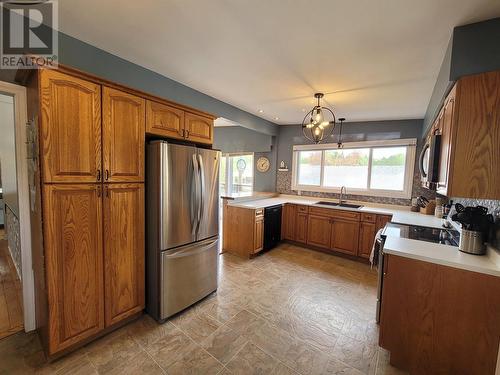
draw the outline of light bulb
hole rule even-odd
[[[322,108],[317,108],[313,116],[314,122],[315,124],[319,124],[319,123],[323,122],[323,115],[321,109]]]
[[[320,133],[320,130],[317,126],[314,130],[314,134],[317,135],[321,134]]]

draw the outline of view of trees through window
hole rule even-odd
[[[404,190],[406,161],[407,155],[407,146],[399,146],[395,147],[379,147],[348,149],[339,149],[304,151],[298,151],[297,176],[297,185],[306,186],[314,186],[328,188],[338,188],[342,186],[358,189],[376,189],[400,191]]]
[[[221,160],[220,166],[219,183],[221,193],[231,195],[238,194],[245,195],[253,192],[254,178],[254,159],[253,154],[223,154]]]

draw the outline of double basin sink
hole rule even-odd
[[[334,206],[356,209],[363,207],[362,205],[351,204],[345,203],[339,203],[328,201],[320,201],[315,204]]]

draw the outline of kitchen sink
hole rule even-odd
[[[339,204],[339,203],[327,201],[320,201],[315,204],[328,205],[333,206],[350,208],[357,209],[362,207],[364,206],[360,205],[344,203]]]

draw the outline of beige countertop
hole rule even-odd
[[[493,275],[500,276],[500,252],[496,249],[489,247],[487,255],[479,256],[467,254],[460,252],[457,247],[397,237],[388,236],[384,248],[385,253],[406,257],[461,269]],[[334,209],[392,215],[392,222],[396,223],[437,228],[442,228],[442,220],[431,215],[426,215],[410,211],[409,207],[401,206],[376,204],[368,202],[348,202],[362,205],[359,209],[316,204],[320,201],[331,201],[336,202],[336,200],[320,198],[285,195],[279,195],[263,198],[258,196],[251,199],[231,201],[229,205],[237,207],[252,209],[263,208],[286,203],[312,205]]]

